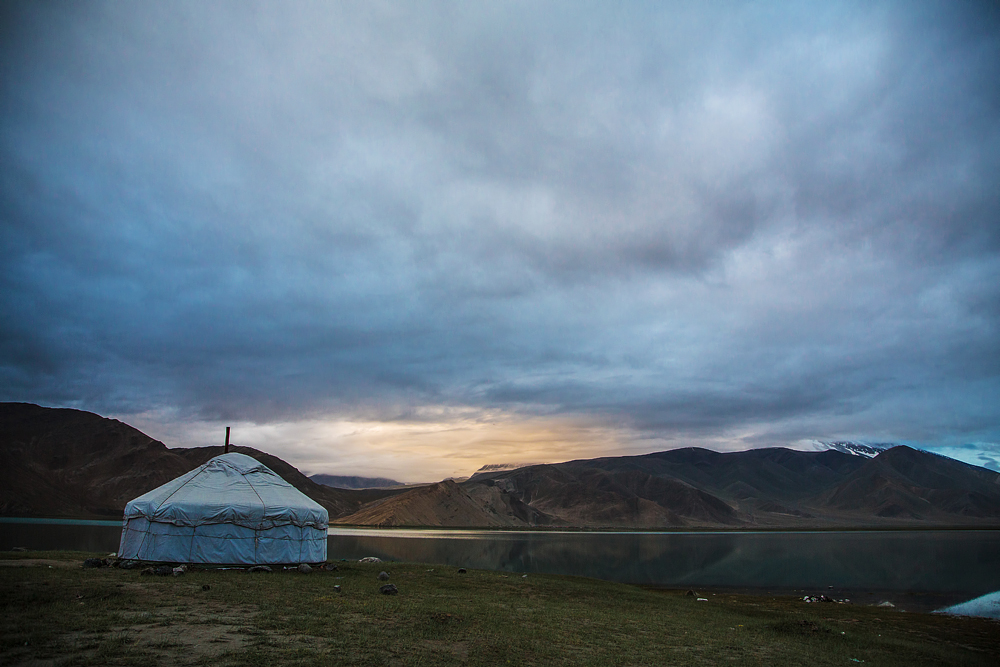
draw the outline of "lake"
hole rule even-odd
[[[365,556],[524,573],[572,574],[635,584],[679,588],[709,587],[784,590],[822,589],[938,592],[972,596],[1000,590],[1000,531],[856,531],[834,532],[514,532],[449,530],[365,529],[334,528],[330,530],[329,557],[354,559]]]
[[[936,531],[754,532],[601,532],[375,529],[331,527],[327,552],[330,560],[375,556],[384,559],[523,573],[571,574],[636,584],[678,588],[702,587],[783,590],[865,590],[923,592],[972,597],[1000,590],[1000,530]],[[65,549],[104,552],[117,551],[121,530],[118,522],[0,519],[0,550],[20,546],[32,549]]]

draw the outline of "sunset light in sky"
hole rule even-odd
[[[726,451],[837,440],[903,442],[1000,470],[1000,4],[988,2],[917,2],[450,3],[446,2],[6,2],[0,20],[0,400],[79,408],[119,418],[172,447],[221,444],[228,425],[235,441],[281,456],[307,473],[384,476],[412,483],[470,474],[485,463],[558,461],[699,446]]]

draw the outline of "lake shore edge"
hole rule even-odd
[[[532,526],[447,526],[425,525],[385,526],[331,523],[328,530],[334,531],[341,529],[357,530],[471,532],[514,533],[635,533],[644,534],[725,533],[790,533],[863,532],[978,531],[1000,531],[1000,523],[990,524],[913,524],[802,526],[672,526],[656,527]],[[0,523],[43,523],[73,525],[120,525],[124,518],[98,518],[91,516],[0,516]]]

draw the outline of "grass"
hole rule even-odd
[[[250,574],[240,571],[194,571],[178,578],[141,576],[137,570],[80,569],[84,554],[69,552],[28,552],[15,556],[37,564],[27,567],[0,566],[0,664],[107,665],[438,665],[781,665],[786,664],[845,665],[1000,664],[1000,622],[908,613],[862,605],[808,604],[796,599],[707,594],[702,602],[679,591],[658,591],[582,578],[475,571],[460,575],[454,567],[391,563],[376,564],[340,563],[337,572]],[[378,572],[385,569],[400,592],[395,596],[379,595]]]

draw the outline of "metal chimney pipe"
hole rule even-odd
[[[227,426],[226,429],[225,450],[224,453],[228,454],[229,452],[230,436],[230,429],[232,428]]]

